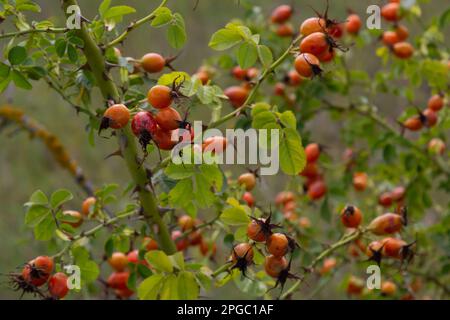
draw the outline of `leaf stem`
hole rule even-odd
[[[372,120],[377,124],[393,134],[397,137],[402,138],[403,141],[407,146],[425,156],[442,172],[448,176],[450,176],[450,170],[445,162],[438,158],[433,157],[425,152],[421,147],[409,140],[403,137],[396,129],[377,113],[369,110],[365,110],[359,107],[351,105],[349,106],[343,106],[335,105],[327,101],[323,101],[327,108],[327,109],[334,110],[341,112],[351,112],[353,111]]]
[[[4,39],[9,38],[16,37],[29,34],[38,33],[64,33],[68,31],[68,29],[66,28],[56,28],[36,29],[32,28],[32,29],[25,30],[14,32],[0,34],[0,39]]]
[[[293,40],[291,44],[277,60],[275,61],[266,69],[264,71],[257,81],[255,85],[250,92],[250,93],[243,105],[232,112],[213,122],[209,124],[208,128],[214,128],[226,122],[234,117],[251,104],[260,86],[271,73],[273,73],[276,68],[289,56],[291,52],[294,48],[298,41],[302,40],[302,36],[300,36]]]
[[[105,45],[105,49],[116,45],[121,43],[128,37],[129,33],[143,24],[144,24],[150,21],[155,18],[156,11],[167,3],[168,0],[163,0],[159,6],[152,12],[148,15],[141,19],[134,22],[130,24],[124,32],[115,39]]]
[[[136,214],[136,211],[132,211],[127,213],[126,213],[115,217],[110,219],[103,223],[99,224],[91,229],[80,234],[70,239],[70,243],[66,246],[59,252],[53,256],[52,257],[52,258],[56,258],[60,257],[66,253],[73,245],[75,242],[83,238],[92,236],[99,231],[105,227],[109,226],[115,223],[120,220]]]

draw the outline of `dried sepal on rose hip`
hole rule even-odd
[[[402,262],[405,261],[408,263],[412,260],[415,254],[414,248],[416,247],[417,240],[410,243],[406,243],[403,239],[389,237],[382,240],[383,245],[382,252],[383,256],[387,257],[401,260]]]
[[[179,76],[173,82],[171,87],[163,85],[155,85],[148,91],[147,96],[147,100],[150,105],[157,109],[162,109],[170,107],[173,102],[181,98],[187,98],[181,91],[182,86],[183,88],[184,80],[179,81]]]
[[[133,134],[138,138],[143,150],[146,150],[147,145],[151,142],[157,130],[157,123],[154,117],[150,112],[146,111],[141,111],[133,116],[131,125]]]
[[[47,282],[54,267],[54,263],[52,258],[47,256],[39,256],[25,264],[20,273],[11,273],[8,275],[11,286],[14,290],[18,291],[22,291],[22,294],[27,293],[31,293],[46,298],[39,288]]]
[[[291,256],[288,262],[285,256],[279,257],[272,255],[268,255],[265,260],[264,265],[265,272],[270,276],[276,279],[275,285],[266,292],[268,292],[280,286],[281,288],[279,296],[281,296],[282,293],[287,280],[290,279],[302,279],[295,275],[290,272],[293,257]]]
[[[98,134],[100,134],[102,130],[109,128],[116,129],[121,129],[125,127],[128,123],[130,119],[130,112],[128,108],[123,104],[115,104],[106,109],[101,121]]]
[[[267,219],[261,218],[249,217],[253,220],[248,224],[247,230],[247,234],[250,239],[257,242],[265,242],[272,234],[272,230],[276,228],[281,228],[281,226],[276,224],[271,223],[271,213]]]
[[[320,68],[320,62],[318,58],[314,55],[310,53],[300,53],[296,58],[294,64],[296,71],[303,77],[308,78],[318,76],[324,71]]]
[[[341,25],[342,23],[334,19],[329,18],[328,13],[329,8],[329,4],[327,0],[327,5],[324,11],[324,13],[320,13],[314,9],[312,10],[316,13],[316,17],[311,17],[303,21],[300,27],[300,35],[307,36],[315,32],[327,32],[334,36],[336,35],[335,27]],[[342,30],[339,30],[340,32],[336,38],[340,37],[342,34]]]
[[[240,243],[233,247],[230,261],[232,264],[230,271],[237,269],[242,272],[243,276],[247,278],[246,272],[248,268],[253,262],[254,253],[252,245],[248,243]]]
[[[341,220],[344,226],[348,228],[356,228],[361,224],[362,218],[362,214],[360,209],[355,206],[351,205],[348,205],[342,210],[341,215]]]

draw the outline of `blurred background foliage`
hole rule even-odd
[[[42,142],[36,139],[30,140],[25,131],[16,132],[10,128],[0,133],[0,238],[0,273],[5,274],[36,255],[47,252],[46,246],[34,240],[32,232],[23,225],[25,211],[23,205],[37,188],[48,194],[59,188],[71,189],[77,197],[73,202],[75,210],[85,195],[70,175],[56,164]],[[176,52],[168,46],[164,32],[149,27],[143,27],[132,33],[121,48],[123,56],[139,57],[148,52],[158,52],[166,56],[181,54],[173,66],[191,74],[209,57],[215,54],[208,46],[211,34],[235,17],[243,17],[246,8],[256,5],[267,15],[278,4],[292,2],[296,9],[293,21],[297,28],[302,20],[315,14],[310,6],[320,11],[325,7],[325,1],[241,0],[239,4],[234,0],[200,0],[194,11],[195,0],[172,0],[167,4],[173,11],[181,13],[185,18],[188,37],[188,42],[181,52]],[[26,114],[38,120],[60,138],[71,155],[84,170],[89,179],[97,186],[110,183],[117,183],[124,186],[129,182],[129,177],[120,158],[103,159],[116,148],[115,140],[96,138],[95,148],[87,144],[88,133],[85,129],[85,117],[78,117],[70,107],[42,82],[34,83],[32,91],[24,91],[10,86],[0,97],[0,105],[10,103],[24,110]],[[336,134],[340,124],[330,121],[327,114],[320,114],[307,126],[318,128],[311,133],[314,140],[326,142],[328,154],[338,160],[343,150],[342,137]],[[374,74],[380,67],[381,60],[374,55],[379,44],[374,43],[363,48],[355,47],[350,51],[349,68],[366,70],[370,74]],[[343,21],[349,8],[364,17],[368,5],[385,3],[378,0],[331,0],[330,16]],[[38,0],[43,12],[30,15],[35,20],[49,19],[59,26],[66,24],[58,1]],[[136,8],[137,12],[126,17],[127,22],[144,16],[159,4],[159,0],[113,0],[114,5],[125,4]],[[273,199],[278,191],[282,190],[285,182],[283,177],[266,177],[261,189],[256,193],[256,197],[267,204],[267,199]],[[389,94],[379,94],[373,101],[388,116],[397,117],[400,111],[396,106],[405,104],[405,100]],[[434,0],[422,5],[422,21],[428,21],[442,13],[442,9],[448,4],[448,0]],[[88,18],[94,18],[101,0],[79,0],[84,15]],[[243,294],[229,286],[221,293],[217,291],[221,298],[237,298]],[[0,288],[0,298],[16,298],[17,294],[7,288],[2,277]],[[415,101],[425,104],[430,92],[426,86],[415,93]],[[419,21],[407,21],[411,34],[416,34],[421,28]],[[13,31],[13,27],[4,22],[0,27],[1,32]],[[333,298],[335,293],[331,290],[316,297]],[[201,112],[191,115],[195,119],[201,118]],[[1,41],[0,46],[6,45],[6,41]],[[446,32],[447,42],[450,35]]]

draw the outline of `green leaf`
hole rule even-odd
[[[144,300],[155,300],[158,296],[160,290],[163,283],[164,275],[162,274],[155,274],[150,277],[144,280],[139,286],[137,292],[139,299]]]
[[[2,80],[8,77],[10,72],[10,68],[9,66],[5,64],[0,62],[0,79]]]
[[[236,206],[234,207],[229,207],[224,210],[220,216],[220,219],[226,224],[234,226],[247,225],[250,221],[249,216],[248,218],[247,214],[242,206]]]
[[[56,230],[56,225],[52,215],[49,213],[35,226],[34,231],[34,233],[36,240],[45,241],[47,241],[51,239],[55,230]]]
[[[383,152],[383,156],[384,160],[388,163],[390,163],[394,162],[397,158],[397,154],[395,146],[391,145],[392,144],[388,144],[384,147]]]
[[[204,177],[208,180],[209,184],[209,186],[214,186],[216,191],[220,191],[222,189],[223,183],[223,174],[219,167],[220,166],[214,165],[203,164],[199,166],[200,171],[202,172]]]
[[[320,208],[320,214],[321,218],[328,222],[331,222],[332,216],[331,209],[330,211],[328,197],[326,197],[322,204]]]
[[[81,277],[82,281],[89,283],[95,281],[98,277],[100,272],[97,262],[90,260],[90,255],[86,248],[81,246],[77,246],[72,249],[72,254],[74,258],[75,263],[80,269]]]
[[[237,52],[237,59],[239,64],[241,68],[245,69],[251,67],[256,63],[258,56],[258,54],[256,46],[253,42],[245,42],[240,45],[240,46]]]
[[[104,18],[105,13],[106,13],[110,6],[112,0],[105,0],[100,4],[99,9],[99,13],[102,18]]]
[[[284,128],[283,131],[283,137],[281,137],[280,146],[280,162],[281,168],[286,174],[291,175],[296,175],[300,173],[304,168],[306,164],[306,158],[304,149],[302,145],[301,139],[299,133],[295,129],[289,128]]]
[[[105,19],[116,19],[128,14],[131,14],[136,12],[137,11],[133,8],[132,7],[123,5],[124,6],[115,6],[108,9],[105,13],[103,17]]]
[[[180,180],[176,185],[169,193],[169,203],[174,206],[177,207],[184,207],[192,201],[192,191],[193,187],[191,179],[183,179],[185,180]]]
[[[440,16],[439,21],[439,28],[443,30],[450,22],[450,8],[449,8]]]
[[[271,107],[268,103],[260,102],[253,105],[251,110],[251,114],[253,118],[257,116],[260,113],[265,111],[269,111],[271,108]]]
[[[109,238],[105,243],[104,247],[104,251],[106,256],[109,257],[113,254],[114,250],[114,242],[112,238]]]
[[[21,11],[29,11],[39,13],[41,12],[41,10],[40,6],[32,2],[27,2],[25,3],[19,4],[16,6],[16,10]]]
[[[25,48],[21,46],[16,46],[12,48],[11,48],[8,53],[8,59],[12,65],[18,65],[22,63],[26,60],[27,56],[27,52]]]
[[[268,47],[264,45],[259,45],[258,48],[258,56],[260,61],[262,65],[266,68],[270,67],[270,66],[273,62],[273,55],[269,47]]]
[[[166,7],[160,7],[162,8],[158,8],[155,12],[155,18],[151,21],[151,26],[156,27],[160,27],[167,24],[171,22],[173,18],[172,13],[170,9]]]
[[[169,257],[171,261],[173,266],[175,267],[179,270],[183,270],[185,269],[184,256],[183,252],[178,252],[170,256]]]
[[[48,199],[44,192],[40,191],[42,190],[37,190],[32,194],[28,203],[26,204],[40,205],[44,205],[48,204]]]
[[[169,274],[164,280],[160,293],[160,299],[163,300],[177,300],[179,299],[178,294],[178,279],[176,275],[174,274]]]
[[[178,165],[171,162],[166,168],[164,172],[170,179],[176,180],[180,180],[192,177],[195,173],[195,166],[193,165]]]
[[[50,201],[52,208],[57,208],[59,207],[66,202],[72,200],[73,198],[73,196],[71,192],[65,189],[61,189],[56,191],[51,195],[51,199]]]
[[[17,70],[12,70],[11,77],[11,78],[16,86],[23,89],[28,90],[32,89],[32,86],[25,76]]]
[[[243,40],[241,36],[238,32],[234,30],[224,29],[220,29],[212,35],[212,37],[209,43],[209,47],[213,49],[218,51],[222,51],[230,48],[236,45]]]
[[[186,42],[187,36],[186,34],[184,20],[180,14],[177,13],[173,15],[173,20],[172,24],[168,27],[167,34],[168,41],[171,46],[176,49],[179,49],[183,47]]]
[[[27,211],[25,218],[25,224],[30,227],[34,227],[40,223],[49,213],[50,215],[50,209],[42,205],[32,205]]]
[[[146,261],[153,267],[158,270],[170,273],[173,272],[173,266],[171,261],[167,255],[162,251],[157,250],[153,250],[148,252],[147,252],[145,256]]]
[[[184,271],[183,271],[178,274],[178,293],[179,299],[184,300],[194,300],[198,298],[199,293],[199,289],[200,289],[196,281],[194,274],[190,272]]]
[[[55,45],[56,52],[59,57],[63,57],[65,54],[67,47],[67,42],[63,39],[59,38],[61,39],[56,40]]]
[[[4,91],[9,85],[11,81],[11,77],[6,77],[6,78],[0,81],[0,93],[4,92]]]
[[[81,279],[84,281],[88,283],[94,282],[98,277],[100,273],[99,267],[97,263],[95,261],[89,260],[88,261],[78,262],[77,261],[77,265],[80,267]]]
[[[204,174],[196,174],[195,177],[194,182],[195,180],[194,196],[196,200],[198,205],[200,208],[204,208],[208,207],[214,203],[215,197],[214,193],[212,192],[210,187],[211,187],[209,180],[205,176]]]
[[[72,45],[68,45],[67,50],[68,57],[69,59],[72,63],[76,63],[78,60],[78,53],[74,46]]]
[[[161,85],[172,86],[173,83],[179,84],[184,81],[190,81],[191,77],[185,72],[177,71],[162,75],[158,80],[158,85]]]
[[[202,272],[198,273],[195,274],[197,280],[200,284],[205,290],[209,290],[210,289],[212,284],[212,280],[210,276]]]
[[[295,116],[293,112],[289,110],[284,112],[280,115],[280,120],[282,124],[286,127],[294,129],[296,129],[297,123],[296,117]]]
[[[253,118],[252,125],[253,128],[258,129],[264,129],[275,128],[278,126],[273,126],[277,124],[277,119],[274,113],[270,111],[263,111],[261,110],[257,112]]]

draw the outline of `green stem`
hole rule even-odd
[[[328,109],[335,110],[341,112],[349,112],[353,111],[363,116],[367,117],[386,130],[390,132],[396,136],[402,139],[407,146],[412,149],[427,157],[430,161],[434,163],[437,168],[442,172],[448,176],[450,176],[450,170],[447,165],[442,159],[433,157],[425,152],[421,147],[399,134],[395,127],[390,124],[384,119],[376,113],[372,111],[363,109],[359,107],[353,106],[342,106],[334,105],[326,101],[323,101],[326,105]]]
[[[163,0],[159,6],[152,12],[148,15],[141,19],[130,24],[126,30],[119,36],[115,39],[108,43],[105,47],[108,48],[114,46],[123,42],[129,34],[129,33],[143,24],[144,24],[150,21],[155,18],[156,11],[167,3],[168,0]]]
[[[148,187],[148,178],[143,166],[138,165],[136,141],[129,126],[118,132],[118,136],[119,144],[123,158],[124,158],[129,171],[136,185],[145,219],[150,228],[155,224],[158,228],[158,237],[160,248],[168,254],[172,254],[176,252],[176,247],[171,237],[168,227],[162,219],[156,202],[156,198]],[[107,70],[102,51],[92,37],[85,23],[82,23],[81,28],[77,31],[78,35],[84,42],[84,46],[83,50],[87,60],[88,64],[96,79],[103,96],[107,100],[120,101],[120,96],[116,86]],[[78,5],[76,0],[63,0],[64,12],[69,5]]]
[[[233,118],[238,114],[244,109],[248,107],[252,102],[260,86],[269,75],[289,56],[291,52],[294,48],[298,41],[300,41],[302,37],[300,36],[295,39],[282,55],[267,68],[259,78],[243,105],[232,112],[213,122],[209,124],[208,128],[215,128]]]
[[[227,263],[223,265],[214,271],[214,272],[210,275],[214,278],[218,276],[220,274],[224,272],[227,272],[232,263],[231,262],[227,262]]]
[[[0,34],[0,39],[2,39],[16,37],[29,34],[38,33],[63,33],[67,31],[69,29],[63,28],[47,28],[45,29],[31,29],[15,32]]]
[[[83,232],[79,235],[75,236],[70,240],[71,242],[59,252],[53,256],[51,257],[56,258],[61,257],[66,252],[70,249],[75,242],[83,238],[92,236],[102,229],[107,226],[109,226],[119,221],[120,220],[136,214],[136,212],[132,211],[115,217],[110,219],[105,222],[98,225],[87,231]]]

